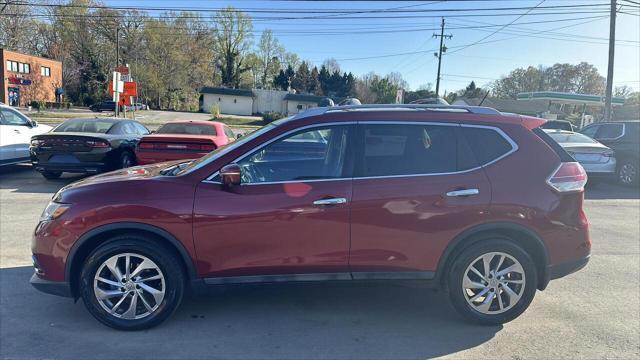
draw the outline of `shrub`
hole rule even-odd
[[[268,124],[272,122],[283,118],[287,116],[286,115],[282,113],[278,112],[267,112],[262,115],[262,116],[264,124]]]
[[[215,120],[219,119],[220,115],[220,109],[219,105],[215,104],[209,108],[209,111],[212,116],[212,119]]]

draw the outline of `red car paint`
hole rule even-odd
[[[135,151],[138,165],[143,165],[175,160],[194,159],[199,158],[216,149],[224,146],[234,141],[233,137],[228,136],[230,130],[223,123],[211,121],[175,121],[170,123],[172,125],[180,124],[191,125],[195,125],[212,128],[215,135],[162,133],[147,135],[142,138],[136,147]]]
[[[153,229],[176,240],[175,246],[184,255],[191,280],[249,275],[350,273],[353,278],[366,277],[368,273],[435,272],[437,278],[457,242],[476,229],[518,229],[534,235],[542,241],[544,250],[537,260],[541,288],[545,288],[554,267],[589,257],[591,247],[586,219],[582,210],[583,192],[557,193],[545,181],[562,162],[551,147],[531,132],[531,119],[513,115],[492,115],[434,111],[336,111],[314,116],[302,116],[283,123],[222,151],[210,161],[182,175],[166,176],[160,174],[169,164],[132,168],[92,177],[67,186],[56,194],[55,201],[73,205],[59,219],[39,224],[33,237],[32,250],[41,272],[38,276],[47,281],[72,283],[87,249],[82,246],[112,231],[146,231]],[[207,180],[221,168],[260,145],[296,128],[326,123],[353,123],[358,121],[377,122],[427,122],[489,126],[502,130],[518,145],[517,151],[485,167],[458,174],[437,176],[418,176],[377,179],[353,178],[313,182],[307,181],[232,188]],[[449,198],[443,194],[472,186],[480,189],[480,196]],[[344,197],[347,203],[329,207],[312,206],[313,201],[327,197]]]

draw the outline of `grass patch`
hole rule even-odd
[[[46,112],[33,112],[26,115],[32,118],[63,119],[82,118],[93,117],[93,114],[83,113],[68,113]]]
[[[218,121],[231,126],[263,126],[264,124],[263,119],[249,118],[235,117],[231,118],[223,117],[216,119],[211,119],[211,121]]]

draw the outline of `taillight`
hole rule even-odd
[[[608,150],[610,151],[606,151],[603,153],[601,154],[605,157],[610,157],[610,158],[615,156],[615,153],[616,152]]]
[[[139,148],[142,149],[152,149],[154,148],[154,144],[150,143],[139,143]]]
[[[581,165],[577,162],[562,162],[560,165],[548,179],[547,183],[558,192],[576,192],[583,191],[584,187],[587,182],[587,174]]]
[[[106,148],[110,147],[110,144],[108,142],[102,141],[87,140],[85,143],[87,146],[94,148]]]
[[[204,144],[206,145],[201,145],[201,150],[204,151],[212,151],[216,149],[216,146],[212,144]]]

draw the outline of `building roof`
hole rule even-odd
[[[462,98],[455,100],[454,105],[459,101],[463,101],[466,105],[475,106],[480,106],[480,102],[484,106],[492,108],[502,112],[513,113],[524,115],[530,115],[534,116],[548,111],[548,101],[544,100],[532,100],[524,101],[509,99],[487,98],[482,103],[482,98]]]
[[[209,94],[230,95],[235,96],[256,97],[252,90],[246,89],[237,89],[222,87],[203,87],[200,92],[202,94]]]
[[[308,94],[297,94],[289,93],[285,95],[284,100],[290,100],[302,102],[307,102],[318,103],[327,97],[323,96],[320,96]]]
[[[520,93],[516,96],[518,100],[530,100],[537,99],[569,104],[576,104],[599,105],[603,106],[605,103],[605,97],[598,95],[579,94],[547,91],[541,91],[537,92],[532,92]],[[624,98],[616,97],[612,97],[612,105],[620,105],[624,104]]]
[[[53,62],[57,63],[62,64],[62,61],[57,60],[45,57],[22,53],[3,48],[0,47],[0,52],[4,57],[5,53],[15,54],[21,56],[25,56],[38,59],[43,60],[46,62]]]

